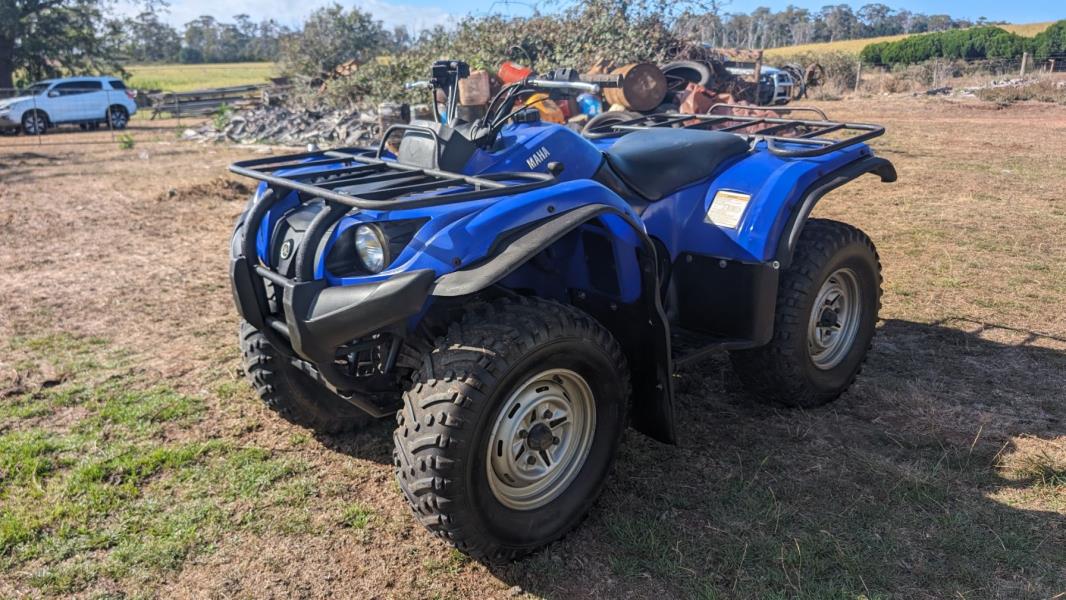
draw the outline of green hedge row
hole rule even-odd
[[[954,30],[910,36],[897,41],[884,42],[867,45],[860,53],[861,60],[866,63],[889,65],[918,63],[937,58],[970,60],[996,58],[1016,58],[1029,51],[1038,59],[1066,52],[1066,20],[1060,20],[1033,38],[1027,38],[1006,31],[998,27],[988,26]]]

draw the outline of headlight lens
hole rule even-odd
[[[355,233],[355,243],[358,256],[364,268],[368,271],[375,274],[380,272],[388,265],[388,245],[384,235],[376,226],[364,224],[357,226]]]

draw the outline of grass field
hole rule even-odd
[[[227,272],[229,235],[250,189],[224,176],[227,163],[262,155],[249,148],[175,142],[173,134],[124,152],[115,145],[76,146],[80,132],[56,133],[41,147],[0,145],[0,379],[0,598],[312,598],[807,599],[1051,599],[1066,593],[1066,245],[1066,193],[1060,157],[1066,153],[1066,107],[1030,104],[1009,105],[906,96],[817,103],[838,120],[884,123],[888,133],[872,146],[896,165],[900,181],[889,185],[867,176],[826,196],[815,215],[850,222],[871,234],[885,269],[882,318],[867,365],[852,389],[830,406],[804,412],[760,405],[744,394],[724,355],[713,357],[676,377],[679,446],[665,446],[629,430],[604,495],[581,527],[559,542],[516,564],[492,568],[469,560],[426,532],[413,518],[393,477],[390,418],[353,435],[324,435],[294,426],[263,407],[243,378]]]
[[[835,52],[858,55],[866,45],[887,41],[893,41],[909,37],[905,34],[892,36],[886,36],[854,40],[799,45],[768,49],[764,53],[767,57],[784,56],[805,53],[817,54]],[[1046,29],[1054,22],[1042,22],[1044,23],[1020,24],[1012,24],[999,26],[1006,30],[1027,37],[1032,37]]]
[[[141,89],[159,89],[171,91],[187,91],[199,89],[265,83],[269,77],[276,75],[276,64],[267,62],[261,63],[228,63],[195,65],[171,64],[130,65],[125,68],[133,75],[128,83],[130,87]]]

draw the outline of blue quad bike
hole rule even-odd
[[[296,423],[331,433],[354,428],[374,418],[396,415],[394,472],[420,523],[467,554],[487,562],[510,561],[563,536],[580,522],[602,490],[626,425],[664,443],[678,442],[673,385],[674,373],[716,352],[728,350],[735,373],[755,398],[796,407],[816,407],[840,396],[856,378],[874,335],[882,291],[879,258],[868,235],[842,222],[808,218],[822,195],[868,172],[894,182],[896,170],[863,142],[884,133],[880,126],[832,121],[813,108],[809,119],[793,118],[797,109],[778,109],[767,116],[660,114],[590,124],[583,133],[545,122],[521,101],[535,93],[576,94],[598,89],[565,69],[503,87],[480,119],[459,119],[457,84],[469,71],[464,62],[435,63],[429,84],[448,98],[435,121],[392,126],[377,149],[341,149],[243,161],[230,169],[261,182],[232,235],[230,271],[246,372],[265,404]]]

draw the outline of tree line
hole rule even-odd
[[[986,24],[987,20],[979,19],[975,22],[942,14],[929,15],[905,10],[895,10],[884,4],[876,3],[866,4],[855,10],[848,4],[828,5],[816,11],[790,6],[776,12],[764,7],[756,9],[750,13],[723,13],[719,2],[713,2],[701,11],[684,11],[678,16],[675,26],[684,36],[720,47],[767,48],[894,35],[942,31]]]
[[[430,53],[447,47],[468,48],[475,54],[504,42],[508,47],[516,43],[528,50],[552,47],[543,57],[574,58],[600,52],[603,56],[664,54],[684,40],[712,45],[759,48],[968,27],[974,23],[944,15],[926,15],[870,3],[856,10],[842,3],[814,11],[791,6],[776,12],[761,7],[750,13],[723,13],[721,0],[580,0],[561,12],[513,19],[496,15],[463,18],[455,27],[413,33],[402,27],[390,31],[366,12],[334,5],[315,10],[300,27],[290,28],[271,19],[256,20],[242,13],[227,21],[204,15],[177,28],[165,21],[166,0],[145,0],[135,16],[108,14],[114,5],[108,0],[0,0],[0,88],[52,76],[99,72],[122,73],[122,64],[153,62],[211,63],[216,62],[277,61],[287,72],[316,76],[347,60],[365,61],[374,56]],[[601,28],[588,26],[592,23],[607,23]],[[483,38],[465,43],[476,34]]]

